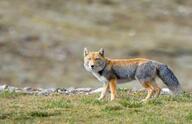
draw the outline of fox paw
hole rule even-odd
[[[146,103],[148,100],[147,99],[143,99],[140,101]]]
[[[116,97],[111,97],[111,101],[113,101],[115,98]]]
[[[104,98],[100,97],[96,99],[99,100],[99,101],[103,99]]]

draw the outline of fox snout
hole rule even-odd
[[[88,61],[90,62],[87,64],[89,64],[89,68],[92,69],[94,69],[95,65],[96,64],[92,61]]]
[[[91,68],[94,69],[94,65],[91,65]]]

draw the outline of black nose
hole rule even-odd
[[[91,68],[94,68],[94,65],[91,65]]]

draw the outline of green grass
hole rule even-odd
[[[151,99],[146,103],[140,102],[142,98],[144,98],[146,94],[141,92],[136,93],[128,96],[126,91],[118,91],[118,95],[116,101],[110,101],[108,97],[105,100],[99,101],[95,99],[99,96],[99,94],[93,95],[79,95],[65,96],[61,95],[41,96],[26,95],[22,94],[12,93],[5,92],[0,94],[0,124],[6,123],[7,124],[17,123],[21,124],[32,123],[46,123],[50,124],[55,123],[60,124],[66,123],[70,124],[83,123],[81,124],[87,123],[89,124],[94,123],[119,124],[125,123],[146,124],[153,124],[158,123],[169,124],[192,123],[192,109],[191,105],[192,101],[192,94],[188,93],[183,93],[182,95],[174,97],[172,96],[165,96],[161,95],[158,99]]]

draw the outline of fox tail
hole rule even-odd
[[[164,64],[159,64],[157,71],[158,69],[158,73],[157,73],[159,77],[167,86],[173,93],[173,94],[177,95],[181,92],[181,88],[180,84],[178,80],[174,74],[168,66]]]

